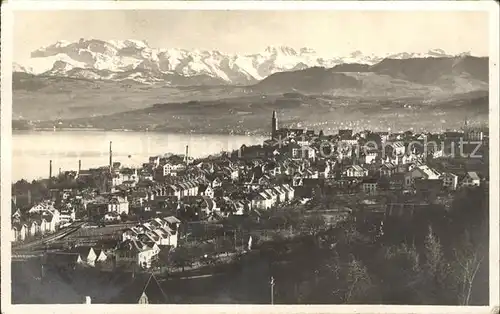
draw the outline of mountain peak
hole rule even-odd
[[[306,47],[302,47],[302,49],[301,47],[299,51],[300,53],[301,54],[316,54],[316,51],[313,49]]]
[[[273,55],[277,55],[280,54],[290,56],[295,56],[298,54],[297,53],[293,48],[286,46],[271,46],[273,45],[266,47],[265,52],[265,53]]]
[[[150,48],[149,45],[146,40],[141,40],[127,39],[125,40],[109,40],[108,42],[113,45],[119,49],[130,48],[130,47],[137,48],[141,49]]]
[[[269,45],[262,53],[248,54],[228,54],[217,51],[210,51],[199,49],[183,49],[174,47],[162,48],[151,48],[146,40],[122,39],[106,40],[87,38],[74,41],[61,40],[32,52],[31,59],[15,65],[15,71],[39,75],[70,76],[76,73],[84,73],[89,77],[97,77],[107,80],[131,80],[142,81],[146,80],[170,82],[171,78],[192,82],[191,78],[200,78],[213,80],[217,83],[238,84],[254,83],[277,72],[292,71],[314,67],[331,68],[341,64],[352,64],[373,65],[385,58],[400,59],[450,56],[440,49],[433,49],[426,53],[398,53],[385,56],[376,56],[372,54],[365,54],[358,50],[342,56],[334,56],[330,54],[318,55],[316,51],[307,47],[295,49],[285,45]]]

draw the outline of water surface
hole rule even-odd
[[[227,135],[187,134],[156,133],[150,132],[125,132],[91,131],[13,131],[12,181],[16,181],[20,179],[30,180],[48,177],[49,173],[49,161],[52,160],[53,176],[59,171],[78,170],[78,160],[82,161],[82,169],[107,165],[109,164],[109,142],[112,141],[113,161],[129,166],[137,166],[148,161],[148,157],[167,153],[184,154],[187,146],[189,146],[189,156],[196,158],[239,148],[242,144],[249,145],[261,144],[265,138],[254,136]]]

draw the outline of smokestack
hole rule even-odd
[[[186,146],[185,155],[185,161],[187,164],[188,160],[189,148],[187,144]]]
[[[49,179],[52,178],[52,160],[50,160],[49,163]]]
[[[79,160],[78,163],[78,173],[80,173],[81,169],[81,160]]]
[[[113,167],[112,162],[112,141],[110,141],[109,146],[109,165],[110,169],[112,169],[112,165]]]

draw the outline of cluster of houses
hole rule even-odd
[[[55,232],[61,223],[65,221],[63,216],[59,210],[55,208],[53,202],[45,201],[34,206],[29,210],[27,214],[23,214],[16,206],[16,204],[12,201],[12,241],[23,241],[27,239],[46,235]]]
[[[161,250],[168,250],[177,247],[179,233],[180,221],[176,217],[170,216],[162,218],[155,218],[128,228],[120,229],[117,233],[117,237],[103,241],[98,240],[84,243],[78,243],[61,251],[47,252],[44,255],[44,264],[51,267],[66,266],[70,265],[73,267],[110,267],[113,269],[117,267],[126,267],[135,266],[143,268],[150,268],[153,261],[157,258]]]
[[[175,217],[171,216],[163,218],[156,218],[134,227],[123,230],[122,235],[122,240],[115,251],[115,256],[117,265],[122,264],[128,264],[133,263],[143,268],[150,268],[152,260],[157,257],[161,250],[166,247],[168,249],[177,247],[178,240],[179,228],[181,221]]]
[[[484,171],[468,168],[452,169],[440,161],[450,159],[435,151],[431,152],[408,146],[408,142],[438,137],[443,135],[376,132],[365,131],[356,134],[351,130],[341,130],[335,135],[326,135],[309,130],[278,128],[277,119],[273,114],[272,137],[261,145],[243,146],[238,150],[195,160],[188,157],[187,148],[185,156],[171,155],[149,157],[148,162],[137,168],[122,167],[119,163],[110,163],[109,167],[78,171],[67,176],[79,182],[81,187],[57,191],[59,208],[55,208],[52,200],[33,205],[29,211],[29,223],[23,222],[19,210],[13,214],[13,236],[15,240],[23,240],[31,236],[53,232],[65,221],[75,221],[75,212],[80,210],[85,220],[117,223],[132,216],[148,222],[123,230],[122,238],[114,254],[117,263],[133,262],[147,268],[164,246],[176,248],[180,221],[205,220],[218,220],[231,215],[245,215],[279,206],[285,206],[296,199],[313,197],[316,189],[326,186],[336,189],[340,192],[376,194],[382,191],[425,193],[436,190],[443,191],[453,191],[461,188],[481,185],[487,175]],[[79,255],[82,261],[89,264],[105,260],[106,253],[98,248],[86,248],[87,252]],[[368,142],[380,143],[377,147],[359,149]],[[483,133],[473,133],[473,138],[488,139]],[[457,138],[444,135],[445,139]]]

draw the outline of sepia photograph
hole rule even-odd
[[[491,103],[491,58],[498,58],[498,47],[491,46],[491,11],[496,5],[464,10],[391,10],[380,3],[379,9],[314,8],[288,9],[283,5],[267,9],[263,1],[248,8],[221,4],[214,9],[199,4],[177,8],[114,4],[104,9],[37,9],[35,5],[12,11],[9,72],[12,100],[11,117],[1,117],[11,130],[10,152],[2,149],[2,163],[9,153],[9,174],[2,169],[2,257],[8,252],[10,280],[8,293],[12,304],[158,304],[365,305],[492,306],[492,292],[498,291],[498,256],[490,257],[491,245],[498,246],[498,222],[490,219],[498,216],[498,117],[498,97]],[[2,116],[8,102],[2,97]]]

